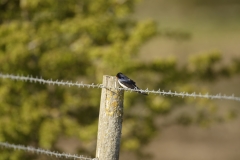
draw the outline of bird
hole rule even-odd
[[[134,89],[140,90],[140,88],[136,86],[136,83],[132,80],[123,74],[124,73],[119,72],[116,76],[118,80],[118,82],[123,88]],[[147,93],[139,91],[135,91],[137,92],[144,95],[148,95]]]

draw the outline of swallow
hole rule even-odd
[[[120,72],[116,75],[116,76],[118,80],[118,82],[123,88],[134,89],[140,90],[140,88],[136,86],[136,83],[132,80]],[[135,91],[144,95],[146,95],[148,94],[140,91]]]

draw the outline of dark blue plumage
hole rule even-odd
[[[141,89],[137,87],[135,82],[123,74],[119,72],[116,76],[118,79],[119,84],[124,88],[133,89],[139,89],[137,90]],[[143,93],[139,91],[136,92],[146,95],[148,94],[144,93]]]

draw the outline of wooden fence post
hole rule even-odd
[[[104,75],[103,78],[103,86],[107,87],[106,88],[102,88],[101,99],[99,116],[98,133],[97,140],[96,157],[100,160],[118,160],[119,158],[120,143],[123,117],[123,100],[124,94],[123,90],[118,90],[117,91],[116,86],[118,89],[119,85],[117,82],[117,78],[114,76],[110,76]]]

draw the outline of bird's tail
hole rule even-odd
[[[137,93],[142,94],[147,96],[148,94],[144,92],[138,91],[136,91]],[[140,88],[136,87],[135,88],[135,89],[140,90]]]
[[[138,91],[138,93],[142,94],[147,96],[148,94],[144,92]]]

